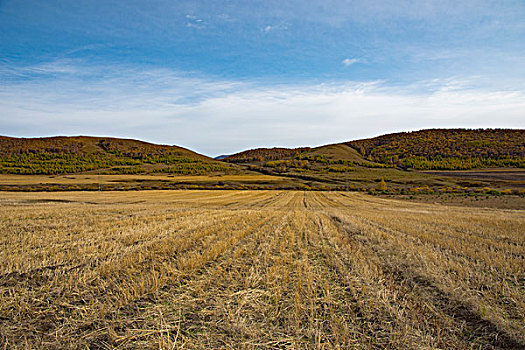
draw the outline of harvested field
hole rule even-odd
[[[255,189],[294,189],[301,188],[301,184],[282,177],[258,174],[230,175],[111,175],[84,174],[54,175],[22,175],[0,174],[0,191],[30,191],[34,192],[67,191],[99,191],[99,186],[105,191],[154,189],[159,190],[168,190],[194,188],[205,189],[233,189],[244,189],[248,188]]]
[[[347,349],[525,349],[525,211],[458,207],[392,200],[355,193],[280,191],[149,191],[145,192],[104,192],[0,193],[0,343],[7,349],[45,348],[74,349]]]
[[[197,175],[190,176],[176,175],[103,175],[91,174],[51,175],[31,175],[33,176],[22,175],[0,174],[0,185],[23,185],[46,184],[98,184],[99,182],[105,185],[116,183],[143,182],[152,182],[156,181],[163,182],[192,182],[196,183],[203,182],[207,182],[215,180],[245,182],[274,182],[282,180],[280,177],[259,174],[239,175],[219,175],[215,176]]]
[[[521,195],[491,195],[479,193],[469,194],[460,193],[454,194],[455,193],[434,194],[408,195],[380,195],[384,198],[405,200],[413,202],[442,205],[455,206],[462,206],[484,208],[513,209],[518,210],[525,210],[525,196]]]
[[[453,177],[473,179],[488,180],[516,181],[525,182],[525,169],[503,168],[498,169],[469,170],[463,171],[426,171],[422,173],[433,175]]]
[[[459,184],[469,187],[489,186],[502,189],[507,188],[521,189],[525,188],[525,169],[504,168],[494,169],[487,168],[487,169],[470,170],[462,171],[425,171],[420,173],[422,173],[434,176],[445,177],[444,179],[454,179]]]

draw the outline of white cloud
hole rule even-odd
[[[342,62],[343,65],[347,66],[347,67],[356,63],[362,62],[361,61],[361,60],[357,58],[345,58]]]
[[[300,85],[268,86],[232,81],[212,79],[168,70],[144,70],[122,67],[76,67],[94,78],[90,80],[73,78],[68,74],[58,74],[53,79],[21,80],[0,85],[0,134],[19,136],[70,135],[80,134],[128,137],[164,143],[181,145],[209,155],[229,153],[256,146],[288,146],[317,145],[368,137],[389,132],[439,127],[525,127],[525,91],[491,90],[473,86],[468,80],[452,79],[425,81],[401,87],[393,87],[382,81]],[[55,72],[67,71],[75,67],[56,67]],[[103,75],[102,71],[118,72],[110,77]]]
[[[189,20],[186,22],[186,26],[190,28],[202,29],[205,28],[204,24],[206,23],[200,18],[196,16],[187,14],[185,19]]]
[[[272,31],[279,30],[285,30],[289,29],[290,25],[289,23],[285,22],[281,22],[281,23],[274,25],[268,25],[262,30],[267,33]]]

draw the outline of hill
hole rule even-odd
[[[383,177],[389,184],[389,188],[408,189],[475,187],[522,188],[523,182],[513,173],[511,182],[497,182],[495,177],[482,174],[468,181],[463,177],[459,179],[452,174],[424,173],[410,170],[464,170],[488,168],[525,168],[525,130],[497,129],[431,129],[421,131],[390,134],[368,139],[359,140],[313,148],[270,148],[249,150],[226,157],[223,161],[241,164],[247,164],[251,169],[267,174],[292,177],[299,180],[305,180],[313,187],[375,189]]]
[[[24,138],[0,137],[0,174],[40,175],[49,176],[70,174],[137,175],[147,174],[190,175],[253,175],[260,174],[277,176],[276,181],[270,181],[268,177],[257,179],[253,178],[237,181],[214,178],[206,186],[216,188],[257,188],[363,190],[382,190],[384,180],[389,191],[438,191],[491,189],[519,191],[525,188],[524,173],[520,168],[525,168],[525,130],[493,129],[432,129],[413,132],[395,133],[372,138],[317,147],[285,148],[258,148],[227,156],[221,160],[213,159],[178,146],[159,145],[128,139],[80,136],[76,137]],[[162,178],[147,186],[164,188],[173,181]],[[136,178],[134,187],[147,188],[143,178]],[[186,180],[176,186],[204,186]],[[468,175],[462,170],[472,170]]]
[[[333,144],[329,145],[313,148],[303,154],[303,156],[311,156],[309,157],[321,156],[327,159],[332,160],[343,160],[357,162],[367,162],[361,155],[358,151],[351,147],[345,144]]]
[[[525,167],[525,130],[501,129],[431,129],[411,132],[394,133],[373,138],[348,142],[345,144],[355,149],[367,160],[407,168],[411,168],[423,170],[463,170],[490,167]]]
[[[137,140],[99,137],[90,137],[82,136],[74,137],[18,138],[0,136],[0,173],[7,174],[70,174],[93,171],[101,171],[106,174],[132,174],[155,173],[196,174],[223,173],[234,173],[240,171],[237,167],[223,163],[181,147],[176,146],[158,145]]]
[[[297,148],[282,148],[277,147],[273,148],[258,148],[244,151],[231,155],[224,157],[222,160],[232,163],[249,163],[293,158],[304,152],[309,150],[309,147]]]
[[[308,159],[345,160],[375,167],[379,164],[390,167],[412,168],[422,170],[463,170],[490,167],[525,167],[525,130],[519,129],[429,129],[419,131],[388,134],[372,138],[352,141],[313,148],[308,147],[298,148],[260,148],[245,151],[225,157],[221,160],[233,163],[259,164],[268,161],[299,159]]]

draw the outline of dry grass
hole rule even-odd
[[[0,192],[18,191],[33,192],[78,191],[99,191],[99,183],[103,191],[155,190],[200,189],[250,189],[257,190],[264,189],[268,190],[279,189],[301,189],[305,187],[304,182],[277,176],[250,173],[238,175],[146,175],[98,175],[94,172],[82,174],[54,175],[22,175],[0,174]]]
[[[44,184],[98,184],[99,180],[103,184],[109,184],[122,182],[147,181],[192,182],[223,181],[256,182],[271,182],[282,181],[282,178],[275,176],[256,174],[234,175],[219,175],[215,176],[195,175],[105,175],[87,174],[51,175],[22,175],[0,174],[0,185],[21,185]]]
[[[0,203],[0,342],[5,348],[124,349],[227,349],[231,348],[250,349],[405,349],[521,349],[525,348],[525,212],[518,210],[465,208],[397,201],[352,193],[257,191],[151,191],[116,193],[1,193]]]

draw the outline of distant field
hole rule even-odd
[[[447,205],[462,206],[484,208],[515,209],[520,210],[525,210],[525,196],[507,195],[488,195],[483,193],[475,194],[476,195],[461,193],[433,193],[435,194],[413,195],[401,195],[397,194],[391,195],[387,194],[379,196],[383,198],[405,200],[418,203],[438,204]]]
[[[98,183],[99,179],[104,184],[122,183],[137,181],[157,181],[180,182],[204,182],[212,180],[219,181],[261,182],[268,181],[283,181],[280,177],[259,174],[247,175],[218,175],[214,176],[200,175],[190,176],[168,175],[100,175],[100,177],[96,175],[75,174],[71,175],[18,175],[0,174],[0,184],[36,184],[40,183],[45,184],[61,183],[68,184],[89,184]]]
[[[98,190],[99,179],[103,190],[134,189],[168,189],[187,188],[192,185],[197,188],[202,187],[230,186],[236,188],[244,185],[251,188],[255,186],[270,189],[274,189],[279,186],[290,189],[297,188],[302,188],[307,184],[314,188],[331,188],[336,185],[344,189],[345,181],[345,173],[312,174],[296,174],[304,179],[290,176],[268,175],[254,173],[243,175],[191,175],[187,176],[179,175],[109,175],[83,174],[59,175],[22,175],[0,174],[0,190],[73,190]],[[353,169],[348,175],[349,183],[352,188],[373,188],[377,186],[374,181],[384,177],[391,186],[432,186],[435,181],[431,176],[414,172],[403,172],[393,169]],[[442,185],[454,185],[454,181],[440,181]]]
[[[210,188],[224,187],[231,188],[256,187],[272,189],[276,187],[295,188],[293,180],[277,176],[273,176],[253,173],[255,174],[231,175],[111,175],[83,174],[59,175],[22,175],[0,174],[0,190],[43,191],[72,190],[98,190],[100,182],[102,190],[163,189]]]
[[[6,348],[119,349],[330,349],[345,348],[368,349],[524,349],[525,341],[525,211],[471,208],[406,202],[352,193],[285,191],[194,191],[189,191],[0,193],[0,343]]]
[[[426,171],[423,173],[436,176],[443,176],[463,179],[497,182],[515,187],[521,187],[525,188],[525,169],[520,169],[501,168],[497,169],[483,169],[459,171]]]
[[[255,189],[262,190],[278,189],[299,190],[308,189],[345,191],[348,184],[348,189],[355,191],[366,191],[376,189],[380,180],[384,178],[389,194],[410,192],[415,194],[431,190],[435,192],[486,192],[487,188],[501,191],[509,190],[513,194],[522,194],[525,189],[525,169],[487,169],[467,171],[406,171],[390,168],[368,168],[356,167],[348,168],[346,172],[336,171],[292,171],[280,174],[279,173],[263,174],[249,171],[245,174],[229,175],[176,175],[170,174],[156,175],[150,174],[116,175],[99,175],[90,173],[62,175],[26,175],[0,174],[0,191],[98,191],[100,186],[101,191],[109,191],[183,189]]]

